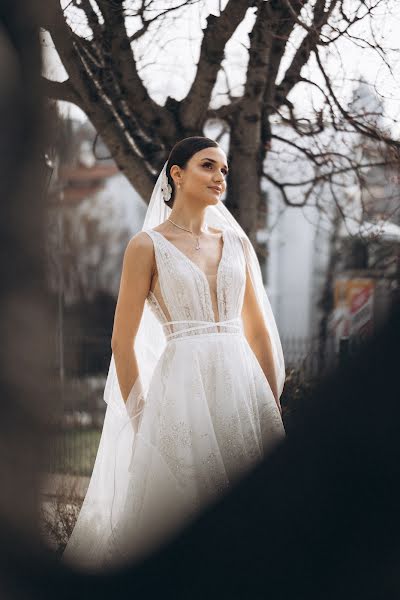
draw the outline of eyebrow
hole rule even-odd
[[[218,161],[213,160],[215,159],[209,158],[204,158],[201,160],[206,160],[212,162],[212,163],[216,163]],[[228,172],[229,170],[229,169],[227,165],[224,165],[225,168]]]

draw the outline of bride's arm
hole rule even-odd
[[[248,270],[246,267],[246,284],[242,312],[242,317],[244,332],[247,340],[257,358],[262,369],[269,383],[279,409],[281,410],[279,399],[277,381],[270,337],[260,308],[255,293]]]
[[[125,251],[124,256],[119,291],[115,313],[111,343],[120,390],[124,401],[127,402],[131,391],[135,393],[135,397],[140,400],[140,381],[138,365],[134,350],[134,342],[140,323],[146,298],[150,289],[154,260],[154,250],[152,241],[147,234],[140,232],[130,240]]]

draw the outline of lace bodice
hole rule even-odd
[[[214,323],[241,317],[246,278],[246,262],[240,237],[233,229],[226,227],[222,233],[223,244],[222,253],[216,274],[212,276],[206,275],[201,268],[159,232],[152,229],[143,230],[153,239],[158,278],[154,291],[150,291],[147,300],[151,309],[161,324],[173,321],[205,321]],[[165,326],[165,332],[170,334],[188,326],[183,323]],[[202,334],[225,330],[223,325],[215,325],[202,329]]]

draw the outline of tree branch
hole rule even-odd
[[[327,22],[339,0],[332,0],[327,10],[325,10],[326,4],[326,0],[316,0],[314,11],[312,26],[307,29],[307,34],[302,41],[294,56],[290,65],[286,71],[285,75],[280,85],[276,88],[274,104],[278,106],[283,105],[288,95],[295,85],[300,81],[302,69],[309,59],[311,52],[315,50],[320,41],[321,30]],[[286,4],[290,4],[289,0],[285,0]]]
[[[191,87],[185,99],[181,102],[180,113],[181,125],[188,130],[197,133],[202,129],[210,102],[211,96],[224,55],[225,46],[244,17],[249,6],[248,0],[229,0],[225,9],[218,18],[213,15],[208,16],[200,51],[200,55],[196,74]]]
[[[312,194],[318,185],[328,183],[333,196],[333,186],[340,187],[347,187],[343,181],[335,181],[335,177],[344,175],[348,173],[354,173],[362,187],[362,170],[369,169],[375,167],[385,167],[391,164],[395,167],[398,163],[398,159],[391,161],[370,161],[367,163],[356,163],[350,160],[346,155],[337,155],[346,160],[350,166],[340,167],[333,164],[331,169],[321,173],[321,167],[327,167],[328,163],[321,165],[316,165],[315,176],[299,181],[281,181],[268,172],[264,169],[263,174],[266,179],[279,191],[284,204],[291,207],[302,207],[306,206]],[[300,193],[302,200],[299,202],[295,202],[290,199],[288,193],[288,189],[300,189],[308,186],[306,192]]]
[[[88,20],[88,23],[93,33],[93,38],[98,42],[100,42],[103,32],[103,26],[100,22],[97,14],[93,8],[89,0],[81,0],[81,4],[80,8],[84,11]]]
[[[262,114],[262,132],[261,134],[263,149],[268,149],[271,138],[271,128],[270,121],[271,107],[273,103],[276,86],[276,80],[280,64],[286,48],[287,43],[293,29],[296,18],[300,12],[303,5],[302,1],[296,0],[289,11],[285,6],[280,3],[276,4],[271,4],[270,8],[271,20],[274,24],[272,39],[272,44],[268,68],[267,79],[264,92]]]
[[[110,70],[116,77],[121,88],[121,93],[127,100],[129,97],[129,105],[132,106],[144,125],[146,122],[148,135],[156,139],[162,139],[167,145],[169,139],[176,137],[176,126],[174,120],[166,109],[160,106],[150,97],[146,88],[138,73],[137,68],[128,34],[126,29],[124,7],[122,2],[111,2],[107,0],[98,0],[98,5],[105,20],[104,29],[103,51]]]
[[[58,82],[50,80],[44,77],[41,78],[41,83],[43,94],[52,99],[57,100],[69,102],[73,103],[81,107],[81,100],[79,96],[74,89],[69,80],[62,82]]]
[[[69,84],[80,97],[83,106],[89,103],[91,82],[85,78],[85,73],[81,66],[80,58],[73,42],[73,35],[71,30],[65,21],[63,13],[59,5],[56,3],[52,5],[52,12],[51,17],[46,24],[46,29],[50,34],[58,54],[69,77]]]
[[[399,142],[379,131],[366,122],[363,123],[359,121],[346,110],[344,108],[340,102],[334,91],[330,80],[324,68],[318,51],[315,49],[315,54],[318,66],[323,76],[330,95],[336,107],[347,122],[351,124],[355,131],[365,136],[375,140],[382,141],[389,146],[398,150],[400,150],[400,142]]]
[[[165,16],[170,14],[175,11],[177,11],[185,7],[199,2],[199,0],[183,0],[182,4],[167,8],[159,13],[155,16],[149,19],[145,20],[141,13],[143,26],[139,29],[129,37],[129,42],[135,41],[144,35],[148,30],[151,25],[158,20],[162,20]],[[141,10],[137,13],[145,12]]]
[[[242,97],[232,97],[230,104],[223,105],[215,109],[209,108],[206,113],[206,119],[219,119],[225,121],[229,121],[235,114],[237,110],[239,110],[242,104]]]

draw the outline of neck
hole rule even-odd
[[[201,207],[195,212],[191,206],[189,210],[188,207],[183,206],[179,206],[175,207],[175,204],[169,216],[169,218],[173,221],[178,225],[187,229],[189,229],[196,235],[200,235],[204,231],[205,227],[205,207]]]

